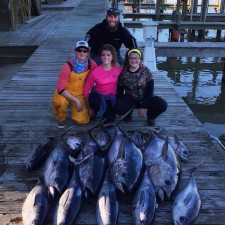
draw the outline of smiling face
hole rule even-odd
[[[84,63],[87,58],[89,50],[90,49],[88,49],[84,47],[80,47],[76,49],[75,52],[76,58],[79,63]]]
[[[101,59],[102,64],[107,65],[111,65],[113,58],[113,57],[112,53],[108,50],[102,50],[100,57]]]
[[[119,22],[119,16],[115,14],[110,14],[106,16],[106,19],[109,29],[113,31],[114,30],[116,30]]]
[[[130,69],[135,70],[137,70],[138,69],[141,62],[141,59],[139,54],[135,52],[133,52],[129,54],[129,65]]]

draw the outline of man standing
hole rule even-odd
[[[126,28],[122,26],[121,22],[119,20],[120,13],[118,9],[116,8],[111,8],[107,10],[107,14],[105,19],[100,23],[96,25],[87,32],[86,35],[85,40],[88,42],[91,49],[91,53],[90,54],[92,59],[99,65],[100,61],[98,53],[99,50],[103,44],[110,44],[114,46],[117,52],[117,62],[122,65],[124,61],[123,57],[120,54],[120,49],[122,44],[124,44],[126,48],[137,48],[137,45],[136,40]]]

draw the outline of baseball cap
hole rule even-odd
[[[113,14],[119,16],[120,14],[119,10],[116,8],[111,8],[107,10],[107,16]]]
[[[86,41],[80,40],[82,41],[78,41],[75,46],[75,50],[76,49],[80,47],[84,47],[88,49],[89,47],[88,43]]]

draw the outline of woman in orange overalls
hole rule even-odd
[[[77,41],[75,49],[75,56],[64,64],[61,69],[55,93],[53,97],[53,113],[55,114],[57,122],[57,128],[64,128],[67,114],[67,109],[69,105],[71,109],[71,117],[76,123],[81,124],[85,124],[89,122],[90,118],[88,112],[86,103],[84,99],[83,92],[83,87],[87,77],[89,73],[92,69],[96,67],[96,63],[92,60],[88,59],[89,53],[89,47],[87,41]]]

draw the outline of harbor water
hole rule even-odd
[[[223,58],[219,58],[207,57],[203,58],[195,57],[187,57],[157,57],[156,61],[158,70],[163,71],[166,77],[180,97],[184,99],[187,104],[196,116],[205,127],[209,133],[211,135],[218,138],[224,137],[225,131],[225,84],[222,84],[222,79],[224,60]],[[131,28],[128,30],[134,35],[138,42],[144,42],[143,35],[143,29]],[[158,36],[158,42],[169,42],[169,34],[168,30],[160,30]],[[216,30],[207,30],[205,38],[206,41],[214,41],[216,34]],[[184,37],[184,41],[188,41],[188,33],[186,33]],[[222,32],[222,39],[225,35],[224,30]]]

